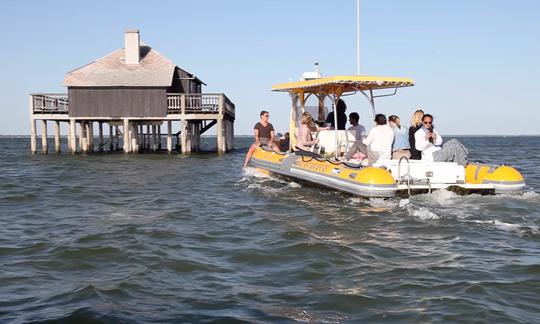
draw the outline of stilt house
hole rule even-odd
[[[125,35],[125,47],[65,74],[63,85],[68,89],[68,94],[30,94],[31,135],[31,153],[37,153],[36,121],[41,120],[42,136],[42,152],[47,153],[47,122],[52,121],[55,126],[55,151],[60,152],[60,122],[69,122],[68,149],[71,153],[103,150],[108,146],[110,150],[122,150],[127,153],[161,150],[162,140],[161,127],[166,121],[166,149],[170,152],[177,148],[183,153],[188,153],[199,148],[200,136],[215,124],[217,128],[217,151],[223,153],[233,148],[235,109],[234,105],[223,93],[209,94],[202,94],[202,86],[207,85],[193,74],[179,67],[152,48],[140,41],[139,30],[126,30]],[[97,148],[94,144],[94,123],[98,123],[99,141]],[[105,138],[103,131],[103,124],[109,124],[109,137]],[[178,126],[179,131],[173,133],[173,126]],[[77,124],[80,130],[77,136]]]

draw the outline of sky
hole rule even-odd
[[[277,131],[287,131],[290,102],[288,94],[269,91],[273,84],[299,79],[303,72],[313,70],[313,62],[319,62],[323,76],[356,74],[356,0],[275,0],[119,1],[6,1],[2,2],[0,14],[1,67],[0,80],[0,135],[29,135],[28,94],[39,92],[68,92],[61,84],[65,73],[123,47],[123,34],[126,29],[139,28],[142,40],[181,67],[195,74],[209,85],[202,92],[223,92],[236,104],[235,135],[251,134],[261,109],[270,111],[270,119]],[[399,90],[396,96],[377,99],[377,112],[400,115],[403,124],[407,124],[413,111],[420,108],[434,115],[434,123],[441,134],[500,135],[540,134],[540,85],[536,79],[540,74],[540,1],[532,0],[504,1],[500,0],[450,1],[416,0],[361,0],[360,28],[361,74],[413,78],[416,86]],[[363,96],[346,97],[349,112],[355,111],[360,114],[361,124],[371,127],[373,123],[369,105]]]

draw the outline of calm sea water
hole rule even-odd
[[[207,152],[189,156],[158,154],[39,155],[30,157],[28,140],[0,138],[0,322],[62,321],[67,322],[305,322],[328,323],[353,322],[540,322],[540,137],[460,137],[476,158],[488,162],[505,162],[520,168],[530,187],[522,196],[458,196],[445,190],[404,200],[361,199],[276,178],[262,177],[252,170],[240,170],[249,139],[237,139],[238,151],[222,156]],[[210,149],[213,143],[207,138],[205,147]]]

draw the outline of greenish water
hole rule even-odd
[[[86,155],[28,155],[28,140],[0,138],[0,322],[62,321],[75,323],[86,322],[305,322],[328,323],[353,322],[540,322],[540,308],[540,141],[540,137],[461,137],[476,159],[513,164],[525,175],[529,188],[522,196],[457,196],[445,190],[404,200],[361,199],[276,178],[260,177],[252,169],[240,170],[249,139],[237,138],[238,151],[222,156],[204,152],[190,156],[102,154]],[[213,141],[207,138],[204,147],[210,149]]]

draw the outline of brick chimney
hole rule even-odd
[[[129,29],[125,31],[125,64],[139,64],[140,60],[140,43],[139,30],[135,29]]]

